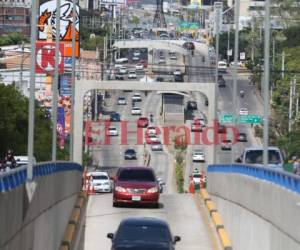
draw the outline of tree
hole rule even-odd
[[[131,20],[130,19],[130,23],[134,24],[136,26],[136,28],[139,23],[140,23],[140,19],[136,16],[133,16]]]
[[[14,84],[6,86],[4,84],[0,84],[0,136],[1,140],[0,147],[0,156],[4,155],[8,148],[13,150],[15,155],[27,155],[28,125],[28,98],[24,96],[19,92],[17,90]],[[51,137],[52,139],[51,121],[47,118],[46,111],[39,107],[36,102],[35,107],[34,153],[37,161],[46,161],[51,160]],[[58,148],[58,155],[60,155],[60,159],[65,159],[69,152],[61,152]]]

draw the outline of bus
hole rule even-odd
[[[242,163],[247,165],[262,166],[263,166],[263,147],[249,147],[245,148],[242,154],[237,160],[237,162]],[[268,149],[268,167],[276,169],[283,169],[284,160],[281,152],[279,148],[274,146],[269,146]]]

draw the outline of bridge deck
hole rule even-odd
[[[211,250],[215,249],[212,238],[215,236],[209,234],[208,226],[204,221],[200,211],[193,196],[188,194],[165,194],[161,196],[160,201],[162,205],[160,209],[142,208],[112,208],[112,194],[105,194],[103,195],[95,195],[90,197],[87,209],[85,236],[85,250],[106,249],[110,249],[111,245],[111,241],[106,236],[108,232],[114,232],[117,228],[121,220],[130,216],[143,216],[160,218],[166,220],[170,225],[173,234],[181,236],[182,240],[176,246],[176,250]]]

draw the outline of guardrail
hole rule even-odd
[[[33,179],[58,172],[65,171],[70,171],[75,170],[83,172],[83,167],[79,164],[71,162],[44,162],[46,163],[41,163],[34,165],[33,170]],[[0,192],[6,192],[11,190],[25,183],[27,179],[27,166],[23,166],[9,171],[0,173]]]
[[[300,194],[300,176],[293,174],[280,170],[276,170],[268,168],[245,165],[237,164],[227,165],[217,164],[215,165],[209,165],[207,171],[211,173],[217,172],[229,174],[237,174],[250,176],[256,178],[270,182],[285,188],[298,194]]]

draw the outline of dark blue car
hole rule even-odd
[[[117,122],[121,121],[120,120],[120,114],[115,112],[113,113],[111,113],[110,116],[110,121]]]
[[[178,236],[172,236],[169,226],[166,222],[160,219],[147,217],[131,217],[123,220],[120,224],[115,234],[111,233],[106,234],[108,235],[106,236],[112,240],[112,245],[111,250],[171,250],[175,250],[175,243],[182,239]]]

